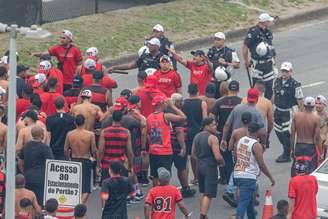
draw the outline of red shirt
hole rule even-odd
[[[116,88],[117,86],[117,85],[116,81],[112,79],[108,76],[104,76],[100,84],[104,87],[108,89]],[[82,75],[83,83],[83,87],[85,87],[89,86],[93,84],[93,78],[92,74],[91,74],[86,73]]]
[[[56,113],[55,102],[58,97],[63,96],[57,92],[45,92],[40,95],[41,101],[42,102],[41,111],[42,111],[48,116],[50,116]],[[65,111],[67,111],[67,107],[65,102]]]
[[[155,88],[139,88],[134,94],[140,97],[141,106],[140,110],[142,115],[146,117],[147,118],[150,114],[154,112],[154,106],[152,106],[152,100],[155,96],[160,95],[164,95],[159,89]]]
[[[171,97],[172,94],[177,92],[177,89],[182,87],[181,79],[179,75],[176,71],[172,70],[169,71],[164,73],[159,70],[158,70],[153,74],[158,78],[157,83],[157,88],[164,93],[167,97]]]
[[[176,203],[180,202],[182,200],[182,196],[179,190],[174,186],[170,185],[167,185],[163,186],[157,186],[150,189],[148,193],[146,198],[145,203],[152,206],[152,210],[151,217],[153,219],[175,219]]]
[[[190,69],[190,83],[193,83],[198,85],[199,93],[201,95],[205,95],[206,86],[211,80],[212,75],[209,67],[208,64],[206,64],[199,66],[195,64],[195,63],[191,61],[187,61],[187,68]]]
[[[51,77],[58,79],[57,80],[57,92],[61,94],[63,94],[63,76],[61,71],[57,68],[52,68],[47,76],[47,80],[48,79]]]
[[[55,46],[48,49],[48,51],[51,56],[55,56],[57,58],[58,62],[63,62],[64,60],[63,67],[63,83],[66,84],[72,84],[74,74],[78,65],[82,60],[82,56],[80,50],[76,47],[72,45],[67,54],[65,62],[64,59],[66,51],[69,48],[66,48],[60,45],[55,45]]]
[[[318,185],[317,180],[315,176],[307,175],[303,176],[296,176],[291,179],[289,183],[288,197],[291,198],[295,199],[295,202],[293,211],[292,215],[292,219],[315,219],[317,215],[316,195],[318,191]]]
[[[173,154],[173,150],[172,148],[170,134],[171,136],[171,129],[170,124],[167,123],[164,118],[164,113],[162,112],[157,112],[149,115],[147,119],[147,127],[149,143],[149,154],[160,155],[171,155]]]
[[[21,98],[22,99],[16,99],[16,121],[18,120],[22,113],[26,111],[30,105],[31,104],[29,99],[25,99]]]

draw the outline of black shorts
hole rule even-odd
[[[215,165],[197,165],[197,173],[199,189],[199,192],[210,198],[215,198],[217,195],[217,187],[218,173],[217,166]]]
[[[184,157],[179,156],[177,152],[174,152],[173,155],[173,161],[174,165],[178,171],[182,171],[186,169],[187,163],[187,155],[186,153]]]
[[[151,154],[149,155],[150,165],[150,175],[157,178],[158,176],[158,171],[157,173],[158,168],[163,167],[167,169],[167,170],[171,172],[172,160],[172,155],[155,155]]]
[[[82,164],[82,193],[91,193],[91,172],[93,167],[93,163],[91,160],[83,158],[72,158],[72,161],[77,162],[81,162]]]

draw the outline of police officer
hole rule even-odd
[[[153,27],[153,35],[149,38],[153,38],[154,37],[159,39],[160,41],[160,52],[170,57],[171,59],[174,70],[177,70],[177,61],[174,59],[172,53],[171,55],[168,49],[173,49],[174,51],[174,45],[164,34],[164,27],[160,24],[158,24]]]
[[[256,80],[261,80],[265,82],[265,98],[271,99],[273,92],[272,90],[273,82],[276,76],[276,72],[274,66],[276,53],[274,48],[272,45],[273,36],[271,31],[269,28],[273,25],[274,18],[267,14],[268,13],[264,13],[259,16],[257,25],[250,28],[244,41],[243,48],[243,56],[245,65],[248,70],[250,66],[250,70],[252,79],[251,86],[254,86]],[[251,61],[249,60],[248,51],[250,51],[251,55]]]
[[[214,80],[211,82],[214,83],[216,87],[215,98],[220,98],[220,95],[221,96],[219,92],[220,82],[215,76],[215,72],[219,72],[223,70],[227,72],[228,75],[231,75],[233,69],[239,69],[240,67],[240,61],[237,54],[235,50],[225,46],[225,34],[221,32],[218,32],[214,34],[214,45],[210,48],[207,54],[208,57],[213,66],[214,78],[213,76]]]
[[[301,110],[303,106],[303,94],[300,83],[290,76],[293,71],[293,65],[289,62],[284,62],[281,66],[281,76],[276,79],[274,84],[273,91],[273,102],[275,107],[274,116],[274,128],[277,136],[280,142],[283,146],[283,153],[276,160],[277,163],[289,162],[291,161],[290,157],[291,145],[291,137],[290,133],[291,119],[292,108],[297,105]]]
[[[160,62],[160,58],[164,55],[160,52],[160,48],[161,44],[159,39],[154,37],[147,41],[147,45],[148,49],[143,51],[139,56],[137,60],[127,64],[124,64],[110,67],[104,72],[109,72],[117,70],[129,70],[133,69],[138,68],[139,71],[144,71],[148,69],[158,69],[160,68],[159,64]]]

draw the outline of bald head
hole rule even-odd
[[[20,174],[16,175],[16,188],[24,188],[25,186],[25,179],[24,175]]]
[[[41,141],[43,139],[44,135],[44,130],[40,125],[36,125],[32,127],[31,132],[32,138],[35,140],[39,140]]]

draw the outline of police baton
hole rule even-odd
[[[250,74],[249,70],[249,66],[245,66],[246,68],[248,78],[249,82],[250,88],[253,88],[253,84]]]
[[[109,73],[123,74],[128,74],[128,72],[124,71],[114,70]]]

